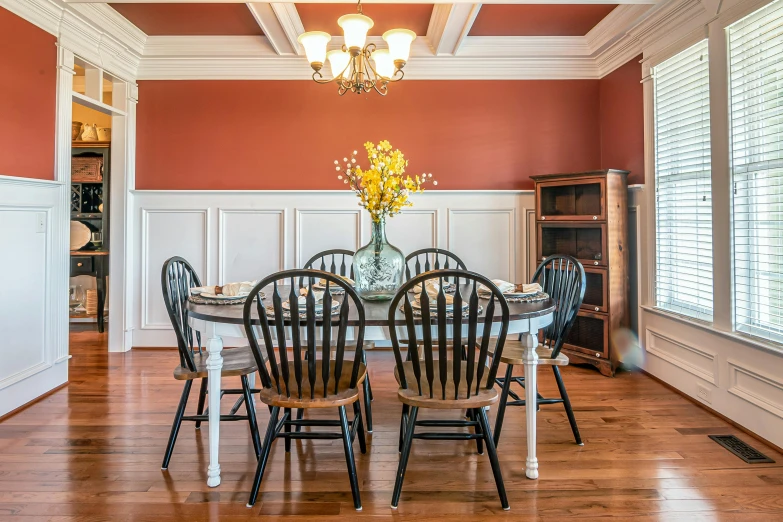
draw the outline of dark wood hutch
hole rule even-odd
[[[577,258],[585,268],[587,284],[583,304],[563,350],[574,363],[586,363],[595,366],[603,375],[614,375],[617,360],[612,341],[612,333],[629,325],[629,256],[627,238],[627,171],[615,170],[598,170],[589,172],[532,176],[535,183],[536,209],[537,260],[553,254],[566,254]]]

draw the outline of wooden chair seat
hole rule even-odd
[[[256,361],[251,351],[249,346],[224,349],[221,353],[223,360],[222,376],[239,376],[248,375],[258,371]],[[196,366],[196,371],[192,371],[186,367],[178,366],[174,371],[174,377],[178,380],[192,380],[198,378],[206,378],[208,375],[206,364],[208,356],[206,352],[202,354],[194,354],[193,358]]]
[[[524,364],[524,347],[520,340],[506,340],[500,360],[504,364],[519,365]],[[538,365],[565,366],[569,364],[569,358],[563,352],[559,353],[554,359],[552,356],[552,350],[543,346],[539,346],[535,349],[538,356]]]
[[[334,361],[330,361],[329,381],[325,398],[322,376],[323,361],[319,360],[316,363],[314,397],[311,399],[311,392],[308,367],[306,363],[302,364],[302,382],[301,399],[295,377],[295,362],[288,362],[288,369],[291,386],[290,392],[291,396],[287,396],[284,380],[280,378],[280,393],[277,392],[277,385],[273,384],[271,388],[263,388],[260,393],[260,400],[265,404],[282,408],[298,409],[339,407],[351,404],[359,398],[359,384],[362,384],[367,375],[366,366],[360,362],[356,388],[350,388],[350,382],[354,363],[350,361],[343,362],[341,377],[335,394],[334,381]]]
[[[487,390],[483,386],[479,388],[478,394],[474,394],[477,381],[475,368],[473,374],[471,396],[467,397],[467,362],[461,362],[461,369],[459,382],[458,397],[454,398],[453,362],[449,361],[448,366],[446,388],[446,400],[443,399],[443,390],[437,369],[434,373],[433,386],[433,398],[430,398],[430,389],[425,374],[425,366],[421,364],[421,372],[422,376],[421,383],[422,394],[420,395],[413,368],[413,361],[403,362],[408,389],[398,389],[398,397],[401,402],[410,406],[437,409],[468,409],[479,408],[493,404],[497,401],[498,397],[497,391],[493,388]],[[395,367],[394,374],[396,381],[400,382],[398,368]],[[484,368],[485,375],[482,380],[486,379],[488,368]]]

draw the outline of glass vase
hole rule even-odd
[[[387,241],[385,230],[385,222],[382,218],[379,222],[372,222],[372,235],[369,243],[358,250],[354,256],[353,261],[355,288],[361,298],[370,301],[380,301],[391,300],[402,284],[405,261],[403,253]]]

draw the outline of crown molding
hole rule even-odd
[[[467,36],[458,53],[458,57],[483,57],[487,58],[500,57],[547,56],[574,57],[590,57],[592,54],[585,38],[580,36],[508,37]]]
[[[437,4],[433,7],[433,11],[427,32],[434,54],[438,56],[454,56],[459,52],[462,44],[466,38],[481,7],[481,4]]]
[[[294,4],[266,3],[248,3],[247,6],[273,49],[281,56],[296,56],[302,54],[302,50],[297,38],[304,30],[296,8]]]
[[[116,77],[131,81],[135,80],[141,57],[145,36],[110,7],[103,5],[70,5],[60,0],[0,0],[0,6],[10,11],[58,38],[58,45],[68,50],[86,61],[100,67]]]

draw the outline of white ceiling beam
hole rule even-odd
[[[520,0],[488,0],[486,4],[612,4],[657,4],[663,0]],[[67,3],[187,3],[247,3],[242,0],[61,0]],[[475,0],[404,0],[408,4],[473,4]],[[334,0],[284,0],[279,3],[334,3]],[[363,0],[364,4],[400,3],[400,0]]]
[[[456,55],[469,32],[481,7],[481,4],[438,4],[434,7],[428,28],[427,35],[432,45],[433,52],[438,56],[452,56]]]
[[[275,51],[282,56],[302,55],[301,47],[297,40],[298,36],[304,32],[302,23],[294,4],[290,3],[248,3],[247,6]]]

